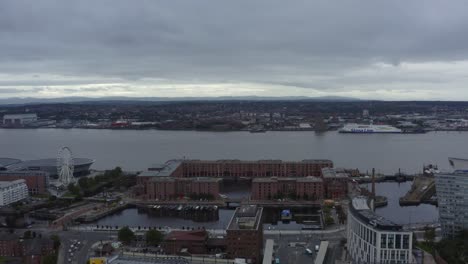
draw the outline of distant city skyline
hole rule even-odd
[[[7,0],[0,2],[0,98],[26,97],[51,98],[76,96],[95,97],[114,96],[145,97],[286,96],[305,96],[310,97],[335,96],[377,100],[468,100],[468,39],[466,32],[468,25],[468,1],[403,1],[377,2],[368,0],[359,2],[301,1],[296,2],[272,1],[245,1],[221,2],[212,0],[188,2],[184,1],[89,1],[68,2],[51,0],[37,2]]]

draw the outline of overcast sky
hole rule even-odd
[[[368,99],[405,100],[468,100],[468,1],[397,0],[387,1],[330,1],[238,0],[234,1],[204,0],[189,1],[93,0],[65,1],[1,0],[0,5],[0,98],[18,97],[107,96],[158,96],[162,97],[197,96],[347,96]]]

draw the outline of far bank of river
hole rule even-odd
[[[398,224],[419,223],[433,222],[438,220],[438,212],[436,206],[423,204],[418,206],[404,207],[399,206],[398,199],[406,193],[411,187],[411,182],[399,183],[391,182],[376,183],[376,190],[377,194],[386,196],[388,199],[388,206],[379,208],[375,211],[380,215]],[[219,209],[219,220],[215,221],[202,223],[173,217],[157,217],[143,213],[139,213],[136,208],[130,208],[116,214],[108,216],[97,221],[95,224],[113,226],[117,225],[164,227],[180,228],[184,227],[214,229],[225,229],[233,215],[234,210],[224,209]],[[266,214],[264,225],[264,229],[272,228],[286,230],[294,230],[301,229],[302,225],[294,222],[288,223],[284,223],[275,220],[279,218],[279,212],[270,210]]]

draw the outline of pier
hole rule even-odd
[[[422,203],[426,203],[430,204],[437,205],[437,200],[431,198],[435,195],[436,191],[434,177],[430,176],[421,176],[415,178],[412,186],[408,193],[404,196],[399,199],[399,204],[403,206],[409,206],[418,205]]]

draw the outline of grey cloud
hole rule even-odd
[[[26,88],[6,88],[0,87],[0,94],[14,94],[24,92],[34,93],[39,92],[44,90],[44,88],[40,87],[30,88],[24,89]]]
[[[346,77],[347,72],[371,65],[377,61],[387,62],[397,67],[404,61],[422,62],[464,60],[468,59],[468,17],[465,12],[468,8],[467,1],[370,1],[351,2],[315,1],[237,1],[223,2],[212,0],[190,1],[128,1],[119,0],[43,1],[8,0],[0,2],[0,72],[11,74],[53,74],[75,77],[72,81],[33,79],[25,81],[0,80],[0,85],[74,85],[88,82],[79,80],[80,76],[99,84],[115,78],[131,82],[146,78],[162,78],[177,82],[207,83],[212,82],[250,82],[281,85],[322,90],[346,89],[347,84],[359,85],[378,82],[375,76]],[[390,76],[395,81],[412,82],[416,80],[410,76]],[[438,82],[437,78],[424,77],[421,82]]]

